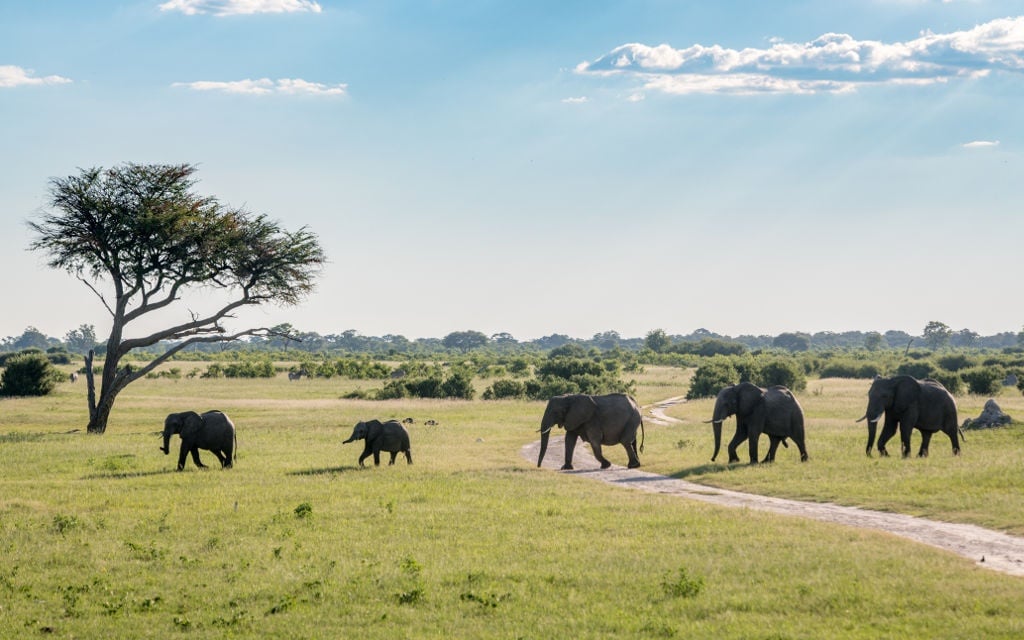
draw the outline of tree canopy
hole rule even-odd
[[[195,165],[126,164],[110,168],[92,168],[64,178],[54,178],[50,185],[50,211],[28,224],[36,236],[29,248],[48,254],[48,265],[74,275],[95,293],[111,316],[112,323],[107,345],[99,402],[95,398],[90,355],[86,362],[89,387],[90,432],[102,433],[117,393],[183,348],[195,343],[231,341],[247,335],[269,335],[269,328],[250,328],[228,333],[222,322],[242,307],[267,303],[294,305],[313,289],[314,280],[325,258],[317,237],[305,227],[290,233],[266,217],[221,204],[216,198],[195,194]],[[126,326],[155,311],[178,311],[178,323],[139,338],[124,338]],[[201,288],[216,289],[228,297],[217,310],[205,313],[184,310],[178,303],[185,294]],[[163,341],[180,341],[140,369],[117,367],[122,357],[134,349],[149,347]]]

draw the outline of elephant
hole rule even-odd
[[[399,452],[404,453],[408,464],[412,464],[410,438],[407,429],[399,422],[395,420],[384,422],[375,419],[368,421],[361,421],[356,424],[351,435],[343,444],[362,439],[365,440],[364,450],[359,458],[359,465],[364,467],[364,460],[372,454],[375,466],[380,466],[380,451],[390,452],[390,460],[389,465],[393,465]]]
[[[556,425],[566,428],[564,463],[561,470],[571,470],[573,454],[577,440],[581,438],[591,446],[594,456],[600,463],[602,469],[607,469],[611,464],[602,454],[602,445],[622,444],[626,450],[629,468],[640,467],[636,438],[638,427],[644,436],[641,411],[635,400],[628,395],[619,393],[606,395],[566,394],[550,398],[541,422],[541,443],[537,466],[541,466],[549,441],[550,432]],[[642,439],[639,451],[643,451]]]
[[[722,388],[717,395],[712,418],[709,422],[713,424],[714,445],[713,462],[717,457],[721,446],[722,422],[731,415],[736,415],[736,432],[728,446],[729,463],[740,462],[736,448],[746,440],[748,444],[750,464],[758,463],[758,441],[761,433],[767,434],[770,442],[768,453],[762,462],[774,462],[777,448],[780,443],[788,447],[785,441],[789,437],[798,446],[802,463],[808,460],[805,442],[804,414],[800,405],[789,389],[783,386],[772,386],[764,389],[747,381]]]
[[[198,449],[211,450],[217,457],[223,468],[231,468],[233,464],[233,454],[237,449],[235,426],[227,415],[220,411],[213,410],[201,415],[193,411],[169,414],[166,418],[163,433],[163,446],[159,448],[167,455],[170,451],[169,447],[170,439],[173,434],[180,434],[181,444],[177,468],[178,472],[183,470],[187,456],[190,452],[195,465],[200,468],[207,467],[200,461]]]
[[[960,455],[959,430],[955,399],[941,383],[930,379],[919,380],[906,374],[889,378],[876,376],[868,392],[868,403],[865,415],[856,421],[867,420],[868,432],[866,453],[869,457],[875,440],[877,424],[884,413],[885,418],[884,425],[878,439],[877,446],[880,456],[889,456],[885,445],[895,434],[898,426],[900,432],[902,457],[907,458],[910,453],[910,439],[913,428],[921,430],[922,442],[917,456],[927,457],[930,439],[935,432],[941,430],[950,438],[953,455]]]

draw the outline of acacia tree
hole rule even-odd
[[[326,258],[316,236],[304,227],[289,233],[265,216],[222,205],[217,199],[193,193],[195,165],[128,165],[81,170],[79,174],[50,180],[50,210],[28,224],[36,236],[29,248],[48,254],[48,266],[65,270],[79,279],[97,295],[112,318],[97,399],[91,349],[85,359],[88,389],[89,433],[103,433],[118,392],[186,347],[198,343],[228,342],[247,336],[274,334],[270,328],[251,328],[229,333],[221,323],[242,307],[267,303],[294,305],[312,290],[314,278]],[[194,293],[200,288],[213,289],[224,295],[219,310],[203,313],[186,310],[180,302],[186,293]],[[141,337],[124,337],[131,324],[157,311],[177,317],[177,324]],[[160,343],[170,344],[161,354],[139,368],[121,364],[127,353]]]

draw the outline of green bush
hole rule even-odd
[[[526,397],[527,390],[526,383],[516,380],[502,379],[496,381],[483,392],[483,400],[505,399],[509,398],[514,399],[520,399]]]
[[[777,385],[785,386],[793,391],[803,391],[807,385],[806,375],[802,367],[795,361],[789,359],[781,360],[782,359],[769,362],[761,367],[754,379],[759,386],[766,387]]]
[[[723,360],[714,360],[699,367],[693,377],[686,397],[691,400],[700,398],[715,397],[723,387],[736,383],[739,378],[738,370],[730,362]]]
[[[824,378],[837,378],[870,379],[881,374],[881,369],[877,364],[852,361],[838,361],[823,365],[819,371],[819,377]]]
[[[0,394],[7,396],[43,396],[52,392],[60,381],[64,380],[64,374],[55,368],[46,356],[41,353],[28,353],[9,358],[6,362],[6,367],[0,378]]]
[[[526,393],[529,398],[537,400],[545,400],[552,397],[565,394],[577,393],[581,392],[579,385],[567,379],[551,376],[547,376],[526,381]]]
[[[976,366],[977,362],[972,358],[964,354],[951,354],[937,358],[937,365],[948,371],[956,372]]]
[[[1001,367],[976,367],[959,373],[961,377],[967,385],[968,390],[971,394],[982,395],[996,395],[1002,391],[1002,382],[1006,376],[1006,371]]]
[[[932,362],[925,360],[919,360],[911,362],[905,362],[899,365],[896,370],[896,375],[908,375],[920,379],[933,378],[934,380],[939,373],[938,367]]]

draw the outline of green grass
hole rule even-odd
[[[540,638],[544,637],[731,638],[1016,638],[1024,634],[1023,580],[987,571],[951,554],[872,532],[628,491],[581,477],[538,470],[518,452],[536,436],[543,402],[396,401],[379,403],[339,399],[358,383],[336,379],[292,382],[281,376],[273,380],[143,380],[123,392],[105,436],[83,434],[84,385],[64,385],[50,398],[0,400],[0,628],[7,637],[148,638],[189,637]],[[955,460],[935,441],[930,460],[870,460],[863,455],[863,425],[855,425],[854,384],[800,396],[813,426],[810,463],[800,466],[792,449],[783,450],[775,466],[730,469],[705,464],[712,448],[707,407],[695,402],[669,411],[687,422],[666,428],[648,424],[645,468],[744,489],[857,503],[885,498],[895,510],[934,510],[959,501],[963,520],[999,522],[1002,508],[968,493],[969,477],[997,462],[1000,448],[1010,448],[1016,431],[970,436],[962,458]],[[240,455],[236,469],[174,472],[175,457],[161,454],[157,434],[167,411],[224,409],[237,424]],[[418,421],[410,427],[415,465],[358,469],[359,443],[341,445],[358,419],[408,417]],[[658,367],[643,374],[637,396],[642,403],[685,393],[687,373]],[[950,499],[925,491],[930,476],[952,476],[961,470]],[[1002,479],[1005,493],[1021,493],[1020,473]],[[621,447],[608,453],[616,463],[626,459]],[[897,500],[893,483],[910,488]],[[996,484],[1000,471],[982,485]]]
[[[807,445],[811,461],[801,464],[795,447],[780,448],[774,465],[757,466],[710,463],[713,442],[710,425],[702,423],[711,416],[714,400],[701,400],[674,407],[666,412],[684,423],[659,429],[655,438],[675,443],[677,449],[654,447],[644,460],[646,469],[720,487],[778,496],[868,507],[955,522],[972,523],[1024,536],[1024,475],[1020,474],[1021,452],[1024,447],[1024,424],[1016,422],[1008,428],[967,431],[960,457],[953,457],[948,437],[940,433],[932,437],[929,458],[916,458],[921,435],[915,431],[911,441],[914,458],[900,458],[898,435],[888,448],[897,454],[888,458],[866,457],[867,426],[855,421],[865,413],[869,380],[811,380],[807,392],[798,395],[806,417]],[[1024,397],[1012,388],[996,398],[1003,410],[1019,419],[1024,419]],[[981,412],[987,397],[965,395],[957,398],[960,422]],[[725,448],[735,429],[734,419],[724,423],[722,452],[718,460],[726,459]],[[740,460],[747,461],[746,447],[741,447]],[[761,437],[761,455],[767,448],[766,438]]]

